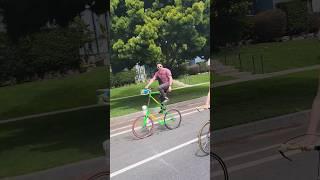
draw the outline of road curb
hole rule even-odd
[[[284,115],[272,118],[270,118],[251,123],[245,124],[240,125],[223,129],[219,130],[215,130],[213,138],[214,137],[213,141],[217,143],[219,142],[228,141],[249,136],[279,129],[282,129],[290,127],[295,127],[300,126],[308,122],[310,110],[306,110],[304,111],[298,112]]]

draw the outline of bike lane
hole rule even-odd
[[[209,120],[209,111],[201,111],[185,115],[183,112],[181,126],[173,130],[169,130],[159,125],[156,125],[152,136],[139,140],[136,139],[131,132],[125,133],[111,138],[110,143],[110,163],[111,179],[192,179],[209,179],[209,169],[210,165],[209,156],[203,156],[199,149],[197,142],[197,138],[198,132],[204,123]]]

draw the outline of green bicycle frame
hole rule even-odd
[[[148,94],[147,112],[144,118],[143,128],[144,127],[147,125],[147,120],[150,116],[151,113],[149,109],[150,101],[151,98],[158,106],[159,107],[163,110],[165,111],[166,109],[167,108],[163,105],[157,100],[152,96],[154,95],[158,95],[161,93],[159,92],[152,92]],[[164,119],[159,119],[159,117],[157,117],[158,121],[158,122],[160,125],[164,125],[165,124]],[[153,120],[152,118],[151,120]]]

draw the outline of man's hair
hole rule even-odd
[[[162,63],[160,62],[155,63],[158,64],[156,65],[161,64],[162,66]]]

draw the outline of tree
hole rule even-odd
[[[245,29],[245,20],[248,10],[249,4],[249,0],[215,0],[213,3],[213,16],[211,19],[213,27],[212,27],[214,38],[214,47],[222,46],[228,43],[232,43],[241,40],[243,33]]]
[[[16,42],[22,37],[28,34],[40,31],[40,27],[44,26],[47,22],[51,22],[55,21],[59,26],[66,27],[73,18],[79,15],[80,12],[84,10],[86,4],[91,4],[92,0],[22,0],[0,0],[0,6],[4,11],[4,22],[7,26],[7,30],[10,37],[12,39]],[[95,0],[95,4],[92,8],[96,13],[100,14],[108,11],[108,1],[104,0]]]
[[[144,5],[143,1],[137,0],[113,0],[111,5],[112,21],[112,65],[114,71],[120,71],[125,67],[130,68],[137,63],[146,64],[153,64],[159,61],[171,67],[177,67],[186,61],[197,55],[204,55],[208,56],[210,52],[205,52],[209,47],[209,0],[201,1],[189,0],[187,1],[175,0],[173,4],[169,1],[161,4],[158,0],[154,1],[151,8],[144,9]]]

